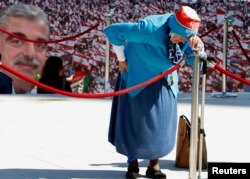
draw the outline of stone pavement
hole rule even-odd
[[[0,95],[0,179],[75,179],[96,178],[101,179],[124,178],[127,166],[125,157],[117,153],[112,145],[107,142],[107,136],[111,103],[111,99],[86,99],[72,98],[55,95],[10,95],[12,96]],[[209,162],[250,162],[250,132],[249,128],[250,120],[250,93],[238,93],[237,97],[229,98],[219,98],[211,97],[211,94],[206,94],[205,119],[205,127]],[[175,148],[171,153],[160,160],[162,170],[167,173],[169,179],[187,179],[189,172],[187,169],[182,169],[174,167],[175,157]],[[191,94],[179,94],[178,115],[184,114],[190,118],[191,108]],[[148,161],[144,160],[139,160],[141,178],[145,178],[145,172],[147,167]],[[207,171],[203,169],[202,178],[207,178]]]

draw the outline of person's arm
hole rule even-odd
[[[104,32],[109,41],[112,45],[120,46],[127,42],[127,41],[132,42],[143,42],[143,39],[148,35],[154,31],[154,27],[151,21],[149,20],[142,20],[137,23],[119,23],[113,24],[109,26],[104,29]]]
[[[119,70],[121,73],[126,70],[128,69],[124,52],[124,44],[127,42],[143,42],[143,39],[147,36],[154,31],[153,25],[151,21],[147,20],[143,19],[145,20],[142,20],[137,23],[119,23],[113,24],[109,26],[104,29],[104,32],[109,41],[113,46],[113,49],[116,54],[119,64]]]
[[[122,74],[125,69],[127,72],[128,66],[127,68],[126,58],[124,52],[124,45],[119,46],[113,45],[113,49],[117,57],[119,64],[118,63],[119,67],[119,70]]]

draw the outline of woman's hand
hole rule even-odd
[[[197,36],[192,36],[191,38],[190,36],[189,43],[190,47],[195,51],[202,52],[200,51],[204,51],[204,44],[201,39]]]
[[[125,69],[127,71],[128,68],[127,65],[126,61],[119,61],[119,70],[122,74],[124,71]]]

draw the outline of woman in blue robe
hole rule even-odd
[[[176,71],[162,79],[152,84],[123,95],[113,98],[108,140],[115,146],[118,153],[125,155],[128,159],[128,169],[126,175],[127,178],[139,178],[139,168],[138,159],[145,159],[149,160],[149,165],[146,172],[146,177],[159,178],[166,178],[166,175],[160,169],[159,158],[160,158],[170,153],[174,147],[176,138],[177,115],[178,76]],[[192,65],[194,58],[194,49],[204,46],[200,38],[196,35],[201,21],[196,12],[189,7],[183,5],[175,14],[171,13],[160,15],[152,15],[145,18],[136,23],[116,23],[109,26],[104,29],[105,34],[112,45],[118,59],[120,73],[117,78],[115,91],[131,87],[146,81],[158,75],[172,67],[181,60],[185,56],[186,63]],[[204,52],[204,47],[199,49]]]

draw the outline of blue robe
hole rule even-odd
[[[146,87],[133,91],[128,94],[123,95],[113,98],[108,140],[116,147],[117,152],[134,159],[157,159],[166,155],[174,148],[175,143],[177,119],[177,106],[178,80],[177,71],[174,71],[173,73],[158,81]],[[174,66],[173,62],[169,58],[169,52],[170,40],[168,35],[170,31],[168,24],[169,18],[173,18],[173,14],[166,14],[162,15],[155,15],[149,16],[136,23],[121,23],[113,24],[103,30],[111,44],[119,46],[125,44],[124,50],[128,67],[128,71],[118,76],[116,86],[116,91],[136,85],[148,80],[156,76]],[[193,52],[189,47],[185,51],[187,58],[187,62],[191,64],[193,59]],[[169,82],[171,78],[173,80],[171,84]]]

